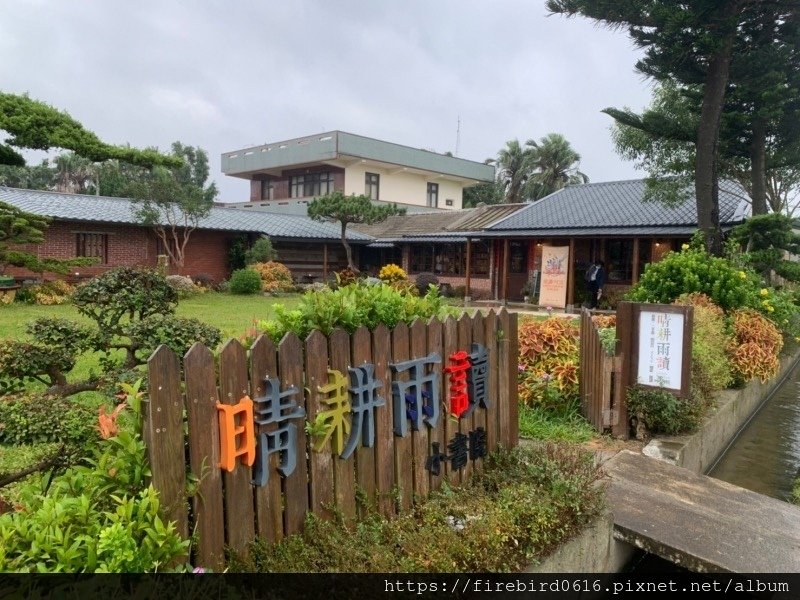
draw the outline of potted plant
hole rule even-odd
[[[0,275],[0,304],[11,304],[14,300],[17,291],[22,285],[17,284],[13,277],[5,276]]]

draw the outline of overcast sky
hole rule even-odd
[[[494,156],[507,140],[538,138],[550,132],[562,132],[582,156],[581,170],[594,182],[639,177],[632,164],[623,161],[615,154],[609,135],[610,118],[599,111],[608,106],[641,108],[649,102],[651,85],[633,70],[638,54],[625,34],[598,28],[586,20],[547,16],[543,0],[260,0],[68,0],[3,0],[0,22],[0,89],[15,93],[26,93],[67,111],[107,142],[166,148],[175,140],[207,149],[222,202],[248,200],[248,183],[220,174],[220,153],[244,147],[337,129],[402,144],[443,152],[456,150],[457,120],[461,116],[460,157],[481,161]]]

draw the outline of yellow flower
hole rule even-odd
[[[746,273],[743,271],[739,271],[738,273],[740,278],[742,279],[746,279]]]
[[[766,307],[769,306],[769,301],[767,300],[763,300],[762,303],[762,305]]]
[[[767,288],[763,288],[759,291],[762,296],[766,296],[769,294],[769,290]]]
[[[684,250],[688,250],[690,248],[689,244],[684,243],[681,247],[683,251]]]
[[[770,313],[773,312],[774,312],[774,307],[772,306],[768,306],[767,308]]]

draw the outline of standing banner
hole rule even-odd
[[[568,272],[570,261],[569,250],[568,246],[557,247],[553,246],[542,246],[542,271],[539,302],[539,306],[549,306],[561,308],[566,307],[566,299]]]

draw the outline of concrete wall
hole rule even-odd
[[[693,434],[677,436],[663,436],[651,441],[643,450],[643,454],[689,469],[698,473],[705,473],[728,446],[741,428],[761,405],[767,396],[781,383],[800,357],[800,351],[789,357],[782,357],[780,375],[768,382],[753,381],[741,390],[725,390],[719,393],[716,409],[711,415],[707,416],[701,428]]]
[[[421,206],[426,206],[427,200],[427,182],[439,184],[439,203],[438,208],[447,209],[461,209],[462,203],[463,187],[461,183],[436,177],[435,175],[423,175],[407,172],[394,172],[400,167],[393,169],[382,169],[372,165],[357,164],[346,167],[344,182],[344,194],[365,194],[365,172],[380,174],[379,193],[379,200]],[[446,199],[453,199],[453,206],[446,206]]]

